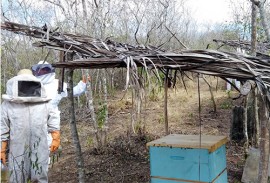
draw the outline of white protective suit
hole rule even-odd
[[[58,91],[59,81],[58,79],[55,79],[55,72],[47,74],[41,76],[37,76],[38,79],[40,79],[45,88],[47,94],[49,98],[53,98],[52,99],[50,102],[51,104],[59,110],[58,107],[58,105],[62,98],[68,96],[67,89],[67,85],[65,82],[63,86],[63,90],[59,95]],[[73,93],[74,97],[80,96],[82,94],[86,91],[86,83],[85,83],[81,81],[73,88]],[[59,120],[60,122],[60,119]]]
[[[3,101],[1,107],[1,141],[8,141],[9,145],[8,162],[10,177],[9,183],[22,183],[30,181],[32,182],[47,183],[48,181],[48,163],[49,155],[47,137],[48,132],[59,130],[58,116],[49,103],[50,98],[47,97],[44,86],[41,83],[35,76],[23,74],[14,77],[9,80],[6,85],[7,89],[6,94],[2,95]]]
[[[56,114],[57,112],[58,116],[58,121],[60,127],[60,112],[58,106],[59,103],[63,97],[67,97],[68,95],[67,89],[67,85],[65,82],[63,85],[63,91],[60,93],[58,93],[59,80],[57,79],[55,79],[55,72],[52,72],[47,74],[39,76],[35,76],[39,79],[40,79],[45,88],[47,94],[49,98],[53,98],[52,99],[50,102],[54,108]],[[73,93],[74,97],[80,96],[82,94],[86,91],[86,83],[85,83],[81,81],[74,87],[73,88]],[[48,143],[50,147],[51,141],[52,143],[52,138],[50,134],[48,134]],[[50,64],[47,62],[42,61],[38,62],[39,65],[46,64]]]

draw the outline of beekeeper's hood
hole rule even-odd
[[[40,80],[33,76],[31,70],[27,69],[22,69],[24,70],[19,71],[18,75],[14,77],[7,81],[6,88],[6,94],[2,95],[3,100],[7,100],[11,102],[19,103],[23,103],[27,102],[32,103],[49,101],[50,100],[47,96],[43,85],[40,81]]]
[[[41,81],[44,85],[47,84],[52,83],[55,78],[55,70],[52,66],[52,65],[45,61],[39,61],[39,62],[31,67],[33,75],[37,77],[37,78],[41,80]]]

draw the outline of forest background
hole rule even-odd
[[[194,10],[188,0],[126,0],[122,1],[114,0],[45,0],[41,1],[25,0],[16,1],[2,0],[1,7],[2,15],[1,20],[48,28],[62,32],[87,35],[97,39],[106,40],[110,39],[119,42],[134,45],[155,46],[173,52],[179,52],[183,49],[218,49],[226,51],[236,52],[236,49],[225,46],[221,47],[212,39],[229,40],[240,40],[251,41],[251,2],[247,0],[239,1],[228,1],[230,13],[229,18],[223,22],[203,22],[196,19]],[[90,74],[94,105],[98,127],[108,129],[108,140],[109,154],[104,155],[104,151],[96,150],[93,125],[83,131],[86,121],[93,120],[93,116],[87,109],[87,99],[83,95],[76,100],[77,107],[76,112],[83,152],[86,157],[91,156],[99,155],[96,159],[101,158],[110,159],[111,153],[116,154],[122,149],[123,144],[127,145],[128,157],[140,157],[140,163],[145,163],[144,159],[147,154],[143,148],[146,142],[164,134],[163,128],[164,118],[162,111],[163,107],[163,97],[162,84],[156,82],[156,88],[148,92],[148,105],[157,106],[153,112],[145,106],[145,111],[150,110],[150,113],[145,112],[144,116],[154,112],[155,115],[148,119],[149,123],[145,124],[124,115],[133,113],[128,110],[134,105],[131,97],[132,91],[124,92],[126,75],[124,69],[107,69],[105,70],[91,70]],[[41,60],[45,59],[52,63],[59,61],[59,52],[54,50],[32,46],[38,40],[28,37],[1,30],[1,92],[5,91],[5,85],[7,80],[15,75],[21,68],[29,68]],[[183,116],[170,112],[170,132],[189,134],[198,134],[196,123],[198,102],[196,98],[196,83],[186,78],[187,86],[191,89],[185,92],[183,82],[176,86],[180,89],[169,91],[169,111],[173,111],[176,107]],[[209,83],[218,90],[215,95],[219,113],[214,117],[208,112],[213,110],[207,94],[209,85],[205,85],[205,100],[207,104],[204,109],[205,117],[212,122],[204,126],[206,134],[229,135],[229,128],[225,128],[221,123],[229,125],[231,116],[231,108],[235,103],[231,101],[231,93],[224,92],[225,84],[210,76]],[[71,177],[68,165],[60,164],[72,160],[71,135],[68,131],[68,120],[66,112],[67,106],[64,100],[61,105],[63,115],[62,122],[63,144],[63,151],[62,160],[55,164],[56,168],[51,171],[51,180],[57,182],[64,179],[76,182],[75,169]],[[244,151],[237,152],[237,146],[232,145],[229,153],[234,153],[229,160],[231,169],[229,171],[231,181],[240,180],[244,157],[238,155]],[[105,180],[115,182],[119,179],[116,175],[112,179],[110,169],[95,171],[90,169],[96,162],[91,158],[85,158],[86,164],[90,167],[86,173],[89,179],[98,182]],[[123,173],[120,178],[124,183],[133,180],[137,182],[147,182],[149,178],[149,168],[147,164],[136,169],[135,173]],[[140,146],[136,146],[139,137],[137,135],[132,145],[122,137],[117,135],[126,133],[125,129],[130,129],[129,123],[132,119],[130,134],[138,134],[142,130],[151,133],[143,137],[139,136]],[[257,42],[266,42],[267,38],[264,33],[262,24],[257,24]],[[270,19],[270,1],[266,0],[264,4],[266,20]],[[75,70],[74,81],[78,82],[81,78],[82,70]],[[180,98],[181,104],[173,102],[175,97]],[[185,112],[185,104],[193,107]],[[63,177],[59,178],[58,172],[62,172]],[[179,126],[179,118],[184,122]],[[104,175],[104,171],[108,173],[108,179]],[[69,168],[75,168],[75,162]],[[128,167],[128,162],[122,163]],[[208,4],[208,8],[215,8]],[[141,152],[135,152],[137,148]],[[126,167],[122,167],[122,173]],[[145,170],[143,173],[138,169]]]

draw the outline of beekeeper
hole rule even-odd
[[[8,158],[8,165],[10,177],[9,180],[10,183],[25,182],[31,182],[48,183],[48,171],[49,147],[47,141],[47,134],[50,133],[53,139],[50,149],[53,151],[57,150],[60,144],[60,127],[58,121],[58,116],[49,103],[50,99],[46,94],[45,88],[38,78],[32,75],[32,71],[27,69],[23,69],[14,77],[7,81],[6,88],[6,94],[1,95],[3,100],[1,107],[1,161],[5,166],[7,163],[7,156]]]
[[[60,126],[60,111],[58,107],[58,105],[62,98],[68,96],[67,88],[67,84],[65,82],[63,85],[63,91],[59,93],[58,91],[59,81],[59,80],[55,78],[55,70],[52,66],[52,65],[45,61],[39,61],[38,64],[33,65],[31,68],[33,75],[40,79],[45,88],[47,95],[53,99],[49,102],[53,105],[55,111],[58,115],[58,122]],[[74,97],[79,96],[85,92],[86,90],[86,77],[82,77],[84,78],[73,88],[73,93]],[[49,133],[48,138],[48,142],[50,145],[51,138]]]

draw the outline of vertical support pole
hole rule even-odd
[[[258,112],[258,98],[260,95],[258,94],[258,90],[257,88],[253,91],[255,91],[254,103],[255,117],[255,122],[256,124],[254,125],[255,131],[255,147],[258,148],[259,146],[260,129],[259,113]]]
[[[269,112],[266,107],[266,104],[263,102],[268,100],[263,100],[260,96],[259,107],[259,114],[261,125],[260,142],[259,146],[260,150],[259,171],[258,178],[258,183],[266,183],[268,180],[268,175],[269,151]]]
[[[167,105],[168,101],[167,103],[168,99],[168,79],[169,69],[167,69],[166,72],[164,83],[164,114],[165,128],[165,132],[167,136],[169,134],[168,123],[168,107]]]
[[[63,67],[60,71],[60,73],[61,79],[59,79],[58,84],[58,93],[61,94],[59,93],[63,92],[64,78],[65,67],[64,69]],[[65,53],[64,51],[60,51],[59,60],[59,62],[65,62],[66,58],[65,60]]]
[[[70,120],[70,124],[71,132],[75,149],[76,156],[77,162],[78,173],[79,183],[85,183],[85,177],[84,162],[82,154],[80,142],[76,125],[75,112],[74,106],[73,87],[73,69],[67,69],[67,79],[68,83],[67,84],[68,98],[70,109],[69,107]]]

